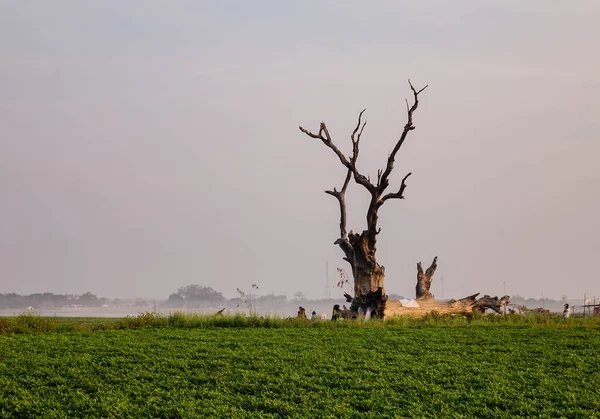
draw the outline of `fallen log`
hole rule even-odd
[[[437,267],[437,258],[436,256],[428,269],[424,272],[420,261],[417,265],[417,269],[416,302],[419,307],[411,307],[403,306],[399,300],[387,300],[385,304],[384,313],[384,318],[389,318],[395,316],[405,316],[422,317],[430,313],[435,312],[441,315],[466,315],[472,313],[484,314],[487,308],[500,314],[505,304],[510,302],[508,294],[501,298],[485,295],[478,300],[479,293],[468,296],[458,300],[439,301],[431,294],[430,289],[434,274]]]

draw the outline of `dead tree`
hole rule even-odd
[[[400,136],[388,157],[384,170],[378,170],[376,183],[359,171],[357,165],[360,142],[366,123],[361,120],[365,111],[360,112],[356,126],[351,135],[352,153],[349,158],[335,145],[325,123],[321,122],[318,132],[314,133],[300,126],[300,131],[312,138],[320,140],[333,151],[347,171],[341,190],[335,189],[324,191],[338,200],[340,211],[340,235],[334,243],[340,247],[344,254],[344,258],[351,266],[354,282],[354,296],[346,294],[347,301],[352,303],[349,311],[356,313],[360,309],[372,312],[374,316],[381,317],[385,315],[402,314],[386,310],[387,297],[384,286],[385,268],[376,261],[377,235],[382,231],[378,226],[378,212],[385,202],[395,199],[404,199],[404,192],[407,186],[406,182],[411,173],[405,174],[397,190],[387,191],[390,185],[389,178],[394,168],[396,156],[408,135],[414,129],[413,116],[419,105],[419,96],[428,86],[416,90],[409,79],[409,85],[413,95],[412,106],[407,99],[407,121]],[[367,226],[361,233],[347,232],[347,219],[345,193],[352,179],[367,190],[371,197],[366,216]],[[423,280],[419,280],[417,286],[417,298],[422,291],[421,299],[434,300],[429,291],[435,266],[422,274]],[[475,300],[476,295],[466,298]],[[394,303],[389,306],[396,308]],[[430,272],[429,280],[426,276]]]

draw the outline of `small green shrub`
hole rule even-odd
[[[12,334],[10,327],[9,321],[5,319],[0,319],[0,335],[7,335]]]

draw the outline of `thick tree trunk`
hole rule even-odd
[[[383,288],[385,272],[384,267],[377,263],[375,254],[376,250],[374,238],[370,238],[369,232],[366,230],[359,234],[355,234],[351,232],[349,235],[349,240],[352,247],[351,255],[347,255],[347,259],[351,265],[354,279],[354,291],[355,297],[375,291],[379,288]]]
[[[372,266],[353,267],[353,273],[355,282],[354,297],[366,294],[370,292],[375,291],[380,288],[383,290],[383,287],[385,271],[384,267],[376,263]]]
[[[487,295],[478,300],[475,298],[480,294],[475,294],[459,300],[440,301],[436,300],[433,296],[421,298],[416,301],[420,307],[404,307],[398,300],[388,300],[386,306],[384,314],[385,318],[396,316],[410,315],[416,317],[422,317],[430,313],[435,312],[442,315],[448,315],[455,314],[466,315],[472,313],[484,314],[486,308],[493,310],[498,313],[502,313],[502,307],[509,302],[509,297],[505,296],[499,299],[498,297],[491,297]]]
[[[430,267],[424,272],[420,261],[417,264],[417,274],[416,299],[429,297],[433,297],[430,292],[430,288],[433,278],[434,273],[437,268],[437,257],[435,257]]]
[[[369,313],[372,317],[383,318],[387,296],[385,295],[384,286],[385,268],[377,263],[375,255],[376,251],[376,245],[375,234],[371,234],[370,230],[366,230],[359,234],[351,232],[348,235],[348,245],[345,259],[351,264],[354,281],[354,295],[345,294],[347,301],[351,303],[350,308],[346,314],[346,317],[356,317],[362,313]]]

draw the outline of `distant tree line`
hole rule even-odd
[[[301,292],[296,292],[290,301],[285,295],[268,294],[264,295],[253,295],[250,300],[250,294],[241,293],[239,297],[227,299],[219,292],[208,286],[196,284],[190,284],[179,288],[175,293],[169,295],[166,301],[162,303],[165,307],[178,308],[225,307],[231,309],[243,309],[248,308],[252,305],[277,309],[284,309],[287,305],[302,304],[311,301]],[[101,307],[105,305],[115,306],[122,305],[120,300],[112,300],[98,296],[90,292],[79,295],[71,294],[56,294],[47,292],[27,295],[12,293],[0,294],[0,309],[25,309],[32,307],[36,309],[70,307]],[[148,305],[144,300],[138,300],[135,305],[140,307]],[[390,295],[390,297],[400,297],[401,296]]]
[[[263,295],[252,295],[243,291],[238,288],[239,297],[227,299],[219,292],[210,287],[197,284],[191,284],[182,287],[175,293],[169,295],[165,303],[165,307],[176,308],[197,308],[216,307],[232,309],[245,309],[253,306],[268,307],[271,309],[283,309],[289,301],[285,295],[277,295],[273,294]],[[300,295],[304,301],[304,294],[296,292],[295,297]],[[254,291],[259,289],[254,283],[252,289]],[[302,302],[296,298],[292,302]]]
[[[81,295],[65,294],[43,293],[38,293],[27,295],[22,295],[14,293],[0,294],[0,309],[18,309],[31,307],[38,308],[74,307],[100,307],[108,303],[108,299],[104,298],[100,298],[91,292],[87,292]]]
[[[296,292],[290,301],[285,295],[268,294],[264,295],[252,295],[251,299],[249,293],[240,293],[239,297],[227,299],[219,292],[210,287],[197,284],[190,284],[180,288],[160,304],[169,308],[208,308],[247,309],[251,306],[265,308],[272,310],[290,310],[294,305],[307,304],[321,302],[325,305],[328,300],[310,300],[301,292]],[[69,294],[37,293],[26,295],[12,293],[0,294],[0,309],[24,309],[31,307],[36,309],[47,308],[72,307],[101,307],[105,305],[118,306],[122,304],[121,300],[110,300],[96,295],[90,292],[79,295]],[[511,296],[511,302],[516,305],[521,305],[531,308],[543,307],[548,308],[552,311],[561,311],[564,303],[568,301],[564,295],[561,300],[524,298],[518,295]],[[148,305],[146,301],[138,299],[134,306],[144,307]],[[402,295],[390,294],[389,299],[403,299]]]
[[[263,296],[253,295],[251,299],[249,295],[238,289],[239,297],[228,299],[225,298],[222,293],[217,291],[210,287],[197,284],[191,284],[181,287],[176,293],[170,294],[164,305],[171,308],[188,308],[211,307],[243,308],[248,307],[252,304],[257,305],[265,305],[271,307],[284,306],[287,302],[287,297],[284,295],[277,295],[271,294]]]

